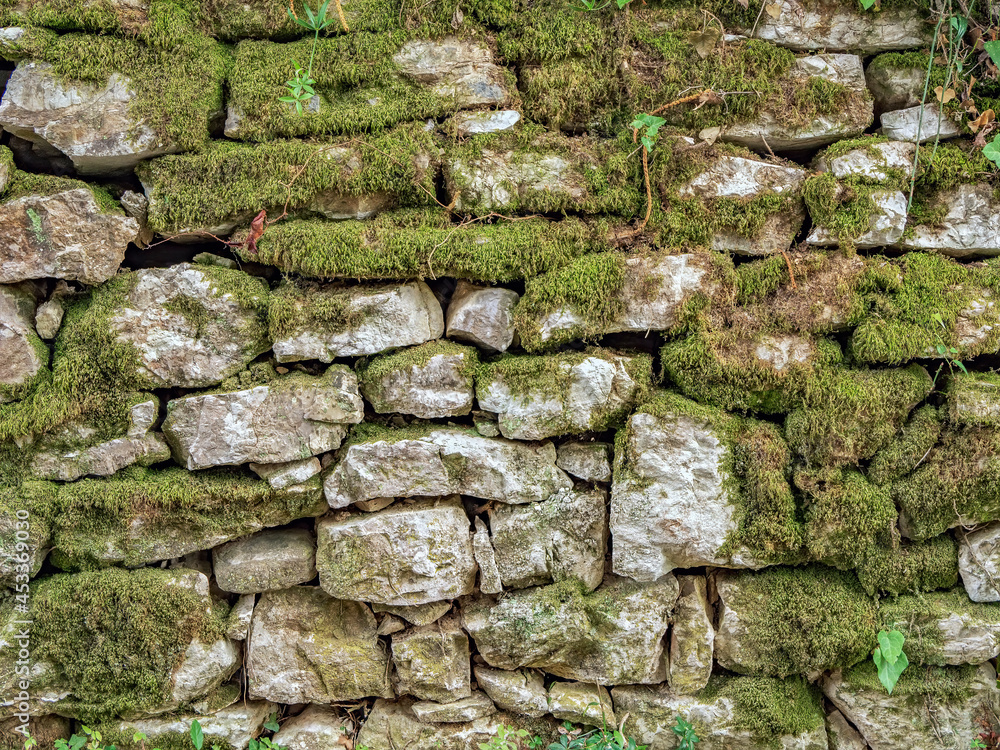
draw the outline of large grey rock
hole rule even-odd
[[[0,286],[0,404],[10,399],[3,391],[30,383],[48,363],[49,350],[34,331],[35,299],[28,291],[12,286]]]
[[[603,579],[607,537],[606,492],[598,488],[583,492],[562,489],[543,502],[515,506],[504,504],[492,507],[489,512],[493,546],[498,569],[504,588],[519,588],[571,579],[580,580],[588,590],[596,589]]]
[[[403,431],[398,437],[389,432],[382,438],[351,445],[323,484],[330,507],[339,508],[361,501],[384,497],[440,496],[458,493],[484,499],[516,504],[540,501],[559,489],[572,487],[572,482],[555,464],[555,448],[549,443],[530,445],[503,439],[487,438],[459,429],[434,429],[424,435],[410,437]]]
[[[707,582],[703,576],[686,576],[678,576],[680,594],[673,612],[673,623],[671,632],[668,665],[668,681],[672,692],[679,695],[696,693],[706,686],[712,673],[713,664],[715,631],[712,623],[713,613],[707,597]]]
[[[994,197],[992,187],[985,183],[959,185],[936,196],[932,202],[931,208],[942,206],[946,209],[945,216],[933,225],[914,225],[911,232],[897,244],[904,249],[929,251],[957,258],[965,258],[971,256],[1000,256],[1000,203]]]
[[[467,723],[495,714],[497,709],[490,699],[483,693],[475,691],[471,696],[447,703],[439,703],[428,701],[423,701],[413,704],[411,708],[415,716],[422,721],[438,723]]]
[[[504,352],[512,344],[515,332],[513,320],[513,310],[520,296],[514,291],[500,287],[477,287],[464,280],[460,280],[451,299],[446,316],[446,335],[450,338],[469,342],[491,351]]]
[[[276,338],[273,349],[278,362],[287,362],[311,359],[329,362],[338,357],[376,354],[388,349],[422,343],[440,337],[444,331],[443,315],[440,304],[428,286],[421,281],[401,285],[322,289],[312,296],[311,303],[326,302],[332,307],[342,306],[344,322],[336,324],[304,323],[291,332]]]
[[[656,583],[642,583],[610,578],[596,591],[589,593],[576,581],[567,581],[549,586],[510,593],[498,601],[485,598],[463,602],[462,610],[463,626],[474,640],[481,656],[492,666],[503,669],[534,667],[560,677],[606,685],[626,683],[651,684],[665,679],[663,639],[678,592],[677,582],[669,573]]]
[[[437,40],[413,40],[404,45],[393,58],[393,62],[403,75],[427,87],[434,95],[451,99],[456,108],[503,104],[508,97],[504,79],[503,69],[495,64],[489,47],[481,43],[456,37],[447,37]]]
[[[317,587],[294,587],[286,590],[263,592],[254,611],[247,660],[249,696],[284,703],[328,703],[368,697],[394,697],[389,680],[389,655],[377,636],[375,616],[364,603],[335,600]]]
[[[852,150],[828,160],[822,157],[816,161],[815,167],[818,171],[831,172],[839,179],[854,176],[881,181],[890,178],[890,170],[907,171],[912,169],[916,145],[905,141],[882,141],[869,144]]]
[[[312,534],[306,529],[265,530],[247,538],[231,542],[211,550],[217,586],[224,591],[241,594],[258,593],[285,588],[310,581],[316,576],[315,559],[316,544]]]
[[[108,175],[128,172],[142,160],[180,150],[177,145],[160,139],[149,126],[130,115],[129,108],[136,95],[131,80],[119,73],[112,73],[105,84],[90,84],[77,81],[70,83],[54,73],[50,64],[44,62],[24,61],[18,64],[6,87],[0,106],[0,126],[12,134],[69,156],[80,175]]]
[[[678,189],[678,195],[683,198],[696,197],[707,199],[727,198],[745,201],[768,195],[799,196],[807,175],[805,169],[736,156],[722,156],[704,171],[694,177]],[[788,250],[806,217],[800,200],[794,203],[794,208],[769,215],[755,238],[746,238],[730,227],[717,229],[711,237],[711,247],[716,250],[754,256],[767,255]]]
[[[120,723],[114,728],[130,737],[136,732],[143,732],[147,738],[146,742],[152,745],[172,739],[169,735],[188,735],[193,721],[197,720],[201,726],[206,745],[213,743],[226,743],[235,750],[244,750],[259,733],[268,717],[277,710],[278,706],[267,701],[237,702],[210,715],[194,714],[179,714],[161,718],[149,718],[136,721]]]
[[[473,155],[455,155],[445,165],[446,187],[449,194],[455,196],[455,210],[482,215],[515,210],[524,195],[548,195],[571,205],[584,203],[592,195],[583,177],[585,167],[576,159],[554,151],[500,151],[484,147]]]
[[[851,242],[855,247],[863,249],[892,246],[900,240],[906,228],[907,218],[907,197],[902,191],[876,191],[871,194],[871,198],[875,205],[875,209],[869,220],[869,228]],[[834,246],[840,244],[840,240],[834,232],[822,226],[815,225],[806,240],[808,244],[820,246]]]
[[[975,602],[1000,602],[1000,524],[992,524],[970,532],[963,532],[958,535],[960,544],[958,561],[961,578],[966,591],[970,599]]]
[[[351,737],[343,732],[345,721],[331,706],[312,704],[299,714],[290,718],[282,724],[280,730],[273,735],[272,741],[275,745],[290,750],[332,750],[338,747],[350,748]]]
[[[962,128],[956,123],[935,104],[929,103],[922,107],[918,105],[904,109],[883,113],[881,117],[882,133],[891,140],[924,143],[938,139],[949,139],[962,135]]]
[[[460,502],[456,500],[429,500],[394,506],[376,513],[326,517],[317,524],[318,547],[317,567],[323,589],[338,598],[394,605],[416,605],[453,598],[470,593],[475,585],[476,564],[473,554],[469,520]]]
[[[407,694],[421,699],[446,703],[472,696],[470,673],[470,653],[468,637],[461,628],[457,617],[450,616],[433,624],[408,630],[392,636],[392,658],[397,674],[397,694]]]
[[[103,210],[90,189],[82,185],[47,194],[27,195],[0,203],[0,224],[5,230],[0,236],[0,283],[14,283],[25,280],[50,277],[80,281],[86,284],[100,284],[114,276],[123,260],[128,244],[137,237],[140,227],[136,220],[121,213]]]
[[[571,475],[589,482],[607,482],[611,480],[611,467],[609,459],[611,448],[610,444],[604,443],[569,442],[557,446],[557,466]]]
[[[348,367],[334,365],[319,377],[296,372],[250,389],[175,399],[168,403],[168,415],[163,424],[163,432],[173,449],[175,459],[190,471],[220,465],[236,465],[249,462],[280,463],[301,459],[338,448],[346,434],[347,424],[362,422],[364,409],[358,389],[357,376]]]
[[[500,709],[521,715],[537,718],[548,713],[548,700],[542,674],[534,670],[502,670],[476,664],[473,671],[478,685]]]
[[[897,750],[902,747],[912,750],[967,749],[981,730],[976,718],[993,716],[1000,707],[1000,693],[994,668],[990,662],[974,667],[921,670],[911,667],[903,675],[890,696],[877,681],[873,665],[865,663],[845,673],[838,670],[823,677],[820,684],[825,695],[859,731],[872,750]],[[934,688],[944,679],[953,687],[943,694]]]
[[[554,682],[548,692],[549,710],[555,718],[586,726],[601,727],[605,726],[618,727],[613,708],[611,696],[603,686],[571,682]]]
[[[815,77],[846,87],[858,98],[868,100],[844,111],[816,116],[811,123],[803,126],[791,126],[773,113],[766,111],[760,112],[754,122],[740,122],[723,128],[720,138],[724,141],[735,142],[754,149],[771,149],[781,151],[810,149],[860,134],[872,122],[873,108],[866,90],[862,59],[856,55],[840,54],[820,54],[797,58],[788,78],[791,85],[806,85],[809,78]]]
[[[404,413],[427,419],[466,415],[470,412],[474,403],[473,386],[475,367],[478,361],[474,350],[444,342],[433,342],[419,347],[376,359],[361,372],[361,391],[377,413]]]
[[[633,357],[602,351],[592,350],[584,355],[560,355],[502,360],[494,366],[486,365],[478,374],[476,385],[477,399],[481,409],[497,413],[499,430],[504,437],[525,440],[538,440],[562,434],[604,430],[631,408],[649,385],[653,361],[640,355]]]
[[[53,433],[43,435],[36,444],[36,451],[31,464],[31,474],[39,478],[63,481],[72,481],[86,475],[109,476],[130,465],[147,466],[170,459],[170,449],[161,433],[151,431],[158,418],[159,399],[151,396],[131,407],[128,427],[121,436],[106,440],[99,440],[97,428],[85,422],[73,423]]]
[[[40,338],[47,340],[51,340],[55,338],[61,325],[64,314],[64,307],[58,298],[51,298],[39,306],[35,313],[35,328]]]
[[[261,310],[267,298],[267,289],[262,282],[237,271],[181,263],[167,268],[143,269],[135,272],[135,282],[122,305],[107,321],[117,340],[135,345],[139,360],[139,374],[154,387],[173,387],[198,388],[214,385],[240,370],[269,347]],[[247,296],[233,294],[238,289]]]

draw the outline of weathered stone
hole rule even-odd
[[[7,488],[0,495],[3,501],[0,505],[0,585],[6,587],[13,586],[20,576],[22,583],[26,581],[25,577],[34,579],[49,552],[52,534],[51,519],[47,517],[55,504],[55,492],[41,486],[37,494],[28,490],[23,486],[14,488]]]
[[[420,605],[397,606],[375,603],[371,604],[374,612],[379,613],[390,613],[400,617],[416,626],[425,626],[437,621],[452,609],[452,601],[438,601]]]
[[[455,198],[455,209],[480,215],[515,210],[526,196],[544,196],[550,200],[573,205],[583,205],[594,197],[583,175],[594,166],[586,156],[577,159],[555,151],[510,150],[504,151],[484,148],[471,155],[455,155],[445,163],[446,188]]]
[[[902,191],[876,191],[871,194],[871,198],[875,205],[875,210],[870,217],[868,229],[857,237],[851,240],[851,244],[857,248],[865,249],[879,247],[893,246],[901,239],[907,223],[907,197]],[[841,241],[835,233],[825,227],[816,225],[807,237],[807,243],[811,245],[826,246],[839,245]]]
[[[929,251],[957,258],[965,258],[971,256],[1000,256],[1000,203],[994,197],[992,186],[985,183],[975,184],[963,184],[937,195],[929,204],[930,209],[944,207],[946,212],[943,218],[936,220],[934,225],[914,225],[911,232],[897,244],[904,249]]]
[[[698,750],[762,750],[775,747],[785,750],[827,750],[828,746],[821,700],[814,690],[798,678],[783,681],[769,678],[717,677],[710,684],[716,688],[705,695],[676,695],[668,687],[619,686],[611,690],[617,714],[629,716],[624,726],[626,735],[653,748],[675,748],[676,738],[673,732],[677,715],[692,724],[699,737]],[[761,728],[761,706],[767,706],[767,727]]]
[[[0,283],[15,283],[23,280],[50,277],[80,281],[86,284],[100,284],[115,275],[123,260],[128,243],[135,239],[140,228],[136,220],[100,206],[91,190],[80,182],[80,187],[72,187],[47,194],[30,194],[0,203],[0,225],[5,228],[0,240]]]
[[[330,706],[311,704],[300,713],[284,722],[272,738],[273,745],[291,750],[331,750],[338,747],[351,747],[351,737],[342,731],[345,725],[345,719]]]
[[[885,603],[881,612],[883,630],[899,630],[906,638],[906,652],[911,663],[945,665],[980,664],[1000,655],[1000,609],[989,605],[972,603],[962,588],[944,592],[938,591],[915,595],[903,595]]]
[[[355,373],[345,366],[333,365],[321,377],[295,372],[246,390],[191,396],[170,401],[163,431],[174,452],[175,459],[190,471],[218,465],[236,465],[249,462],[264,463],[282,463],[337,449],[347,432],[346,424],[362,422],[364,409]]]
[[[429,88],[432,93],[452,100],[456,108],[504,104],[508,97],[502,69],[494,63],[492,53],[488,47],[478,42],[451,37],[436,40],[416,40],[409,42],[393,57],[393,61],[402,74]]]
[[[491,351],[503,352],[512,344],[514,337],[513,309],[520,297],[515,291],[499,287],[477,287],[464,280],[460,280],[451,299],[446,316],[446,335],[451,338],[469,342]]]
[[[495,602],[487,598],[463,602],[462,608],[463,626],[474,640],[480,653],[489,665],[503,669],[534,667],[567,679],[608,684],[634,683],[647,684],[661,682],[665,676],[663,660],[663,639],[678,592],[677,581],[668,573],[658,582],[642,584],[622,579],[609,579],[596,591],[588,594],[577,581],[567,581],[549,586],[514,592]]]
[[[914,107],[920,104],[926,77],[926,66],[907,66],[901,67],[887,64],[887,57],[877,57],[868,67],[865,72],[867,84],[873,98],[877,112],[885,112]]]
[[[840,711],[833,710],[826,716],[826,726],[830,750],[868,750],[868,745],[860,734],[847,720]]]
[[[534,670],[502,670],[476,664],[473,671],[478,685],[500,709],[528,717],[537,718],[548,713],[548,696],[541,673]]]
[[[405,621],[395,615],[385,614],[380,621],[378,629],[378,635],[385,636],[400,632],[407,628]]]
[[[344,310],[343,321],[337,324],[303,323],[290,332],[276,337],[273,348],[278,363],[312,359],[329,362],[338,357],[376,354],[388,349],[421,343],[441,337],[444,330],[443,316],[440,304],[428,286],[422,282],[412,282],[404,285],[319,289],[310,299],[311,303],[328,303],[331,307],[342,306]]]
[[[376,513],[323,518],[317,525],[318,544],[317,563],[322,588],[337,598],[397,605],[416,605],[453,598],[470,593],[475,585],[476,564],[473,555],[469,520],[459,500],[426,500],[390,508]]]
[[[312,580],[316,575],[315,561],[316,545],[312,534],[306,529],[265,530],[245,539],[234,541],[213,549],[212,554],[216,582],[223,591],[246,594],[282,589]]]
[[[482,519],[478,515],[475,519],[475,526],[476,530],[473,536],[473,551],[476,562],[480,570],[479,590],[485,594],[497,594],[502,592],[502,582],[496,559],[495,551],[490,540],[489,531]]]
[[[399,695],[408,694],[420,699],[446,703],[471,696],[470,677],[470,653],[468,637],[461,628],[457,617],[450,616],[433,624],[409,630],[392,638],[392,658],[398,678],[396,690]]]
[[[64,307],[58,299],[53,298],[48,300],[40,305],[35,313],[35,329],[41,339],[50,340],[55,338],[61,325],[64,313]]]
[[[135,345],[139,361],[139,375],[153,387],[176,387],[196,388],[212,386],[240,370],[270,346],[266,336],[263,307],[267,298],[267,289],[262,282],[241,272],[182,263],[166,268],[141,269],[133,274],[134,284],[108,323],[117,340]]]
[[[84,422],[75,423],[40,438],[36,445],[37,452],[32,460],[31,473],[39,478],[63,481],[73,481],[84,475],[109,476],[130,465],[147,466],[170,459],[170,450],[162,434],[150,431],[158,418],[159,399],[146,393],[147,398],[132,406],[127,428],[120,437],[100,441],[98,428]]]
[[[970,532],[964,532],[958,535],[960,540],[958,563],[963,584],[970,599],[975,602],[1000,602],[1000,524],[992,524]]]
[[[558,445],[556,465],[571,475],[589,482],[607,482],[611,480],[611,467],[609,459],[611,448],[609,443],[595,443],[571,442]]]
[[[248,654],[249,696],[284,703],[328,703],[367,697],[394,697],[388,677],[389,655],[377,636],[375,616],[364,603],[335,600],[317,587],[294,587],[286,590],[265,592],[256,606],[252,623]]]
[[[680,595],[674,608],[668,660],[668,680],[672,693],[680,695],[696,693],[706,686],[712,673],[715,631],[712,622],[712,610],[707,598],[707,583],[703,576],[678,576]]]
[[[484,694],[476,691],[469,697],[461,699],[448,703],[437,703],[425,701],[412,704],[411,708],[415,716],[421,721],[441,723],[466,723],[495,714],[497,709],[490,699]]]
[[[13,154],[9,148],[2,146],[0,149],[0,197],[6,191],[16,171],[16,167],[13,158]],[[4,47],[4,32],[11,29],[0,28],[0,53],[1,55]],[[3,75],[0,75],[0,88],[4,85]]]
[[[136,121],[128,112],[135,95],[131,79],[113,72],[105,84],[69,83],[53,72],[52,65],[44,62],[24,61],[18,64],[6,87],[0,106],[0,127],[21,138],[48,146],[69,157],[80,175],[105,175],[126,173],[142,160],[181,149],[175,144],[160,139],[147,124]]]
[[[627,413],[648,389],[652,378],[652,359],[642,355],[630,357],[592,348],[584,353],[511,358],[483,367],[476,377],[477,400],[482,409],[497,413],[500,432],[507,438],[538,440],[563,434],[605,430]]]
[[[361,391],[377,413],[406,413],[425,419],[465,415],[471,411],[473,404],[473,382],[477,358],[474,350],[445,342],[432,342],[418,347],[375,359],[360,371]]]
[[[27,719],[27,730],[41,748],[55,747],[55,742],[60,739],[69,740],[71,736],[71,720],[54,714],[39,715],[32,715]],[[26,737],[20,728],[24,722],[16,717],[0,721],[0,746],[6,750],[19,750],[23,748]],[[0,29],[0,39],[4,30]]]
[[[815,162],[815,169],[824,172],[829,171],[839,179],[855,176],[880,181],[888,179],[890,175],[889,170],[911,170],[916,148],[915,144],[902,141],[874,142],[849,151],[832,159],[820,158]]]
[[[376,498],[369,501],[360,501],[354,504],[357,509],[367,513],[372,513],[377,512],[393,504],[396,500],[396,498]]]
[[[477,134],[498,132],[511,129],[521,120],[521,116],[516,110],[502,110],[491,112],[477,112],[459,113],[451,122],[458,136],[467,136]]]
[[[1000,697],[994,668],[989,662],[976,667],[910,668],[903,674],[890,696],[877,680],[874,665],[865,663],[846,672],[836,671],[822,678],[821,685],[824,694],[858,730],[872,750],[896,750],[903,747],[913,750],[938,750],[943,747],[966,749],[982,730],[977,721],[979,717],[993,716],[1000,707]]]
[[[554,682],[548,692],[549,711],[556,718],[582,725],[600,727],[604,726],[617,727],[618,723],[613,710],[611,697],[606,689],[598,685],[568,682]]]
[[[752,29],[736,27],[736,31],[743,33],[753,32],[753,37],[796,50],[824,50],[830,52],[850,51],[865,55],[888,50],[901,50],[926,46],[930,37],[924,15],[915,7],[886,8],[874,13],[866,11],[859,5],[846,5],[834,0],[778,0],[769,6],[767,13],[761,13]]]
[[[170,735],[188,736],[192,722],[197,720],[201,727],[206,744],[217,743],[226,743],[235,750],[244,750],[258,734],[269,715],[277,710],[275,704],[265,701],[238,702],[211,715],[182,714],[161,718],[152,718],[118,724],[116,730],[124,735],[123,739],[130,740],[136,731],[146,734],[148,744],[153,745],[168,739]]]
[[[599,489],[583,492],[561,490],[544,501],[519,506],[505,505],[494,506],[489,512],[493,546],[497,565],[503,585],[507,588],[519,588],[571,579],[579,580],[589,590],[597,589],[603,579],[607,537],[606,491]]]
[[[819,54],[797,58],[788,79],[793,85],[804,85],[813,77],[846,87],[857,101],[850,107],[835,113],[816,116],[811,123],[800,127],[790,126],[779,116],[767,111],[761,112],[753,122],[740,122],[723,128],[720,138],[724,141],[734,142],[756,149],[770,149],[781,151],[810,149],[860,134],[872,122],[873,108],[866,88],[862,60],[857,55],[839,54]]]
[[[694,177],[678,189],[678,195],[683,198],[696,197],[706,199],[729,198],[744,201],[770,195],[783,195],[798,198],[808,173],[804,169],[735,156],[722,156],[707,169]],[[763,226],[753,238],[743,236],[733,228],[721,227],[712,234],[711,243],[712,249],[744,255],[760,256],[786,251],[790,246],[806,217],[801,200],[797,200],[785,210],[768,215]]]
[[[555,464],[555,448],[549,443],[530,445],[503,439],[486,438],[458,429],[435,429],[424,435],[409,437],[402,431],[397,438],[390,432],[382,438],[351,445],[324,484],[326,496],[331,508],[342,508],[355,502],[382,497],[440,496],[458,493],[484,499],[516,504],[540,501],[559,489],[572,487],[572,482]]]
[[[235,641],[245,641],[248,636],[256,599],[254,594],[246,594],[240,596],[230,613],[229,626],[226,632],[227,637]]]
[[[922,107],[918,105],[904,109],[883,113],[881,117],[882,133],[891,140],[924,143],[938,139],[948,139],[962,135],[961,127],[944,114],[936,104],[927,104]]]
[[[34,329],[35,299],[28,291],[14,286],[0,286],[0,404],[7,402],[16,394],[18,388],[29,385],[48,364],[49,354],[48,348],[39,338]]]
[[[264,464],[251,462],[249,466],[251,470],[267,482],[275,489],[283,489],[306,481],[318,474],[323,470],[319,458],[312,457],[299,460],[280,463],[272,463]]]

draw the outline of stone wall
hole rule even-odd
[[[274,740],[290,749],[477,750],[502,723],[551,740],[561,719],[592,727],[605,719],[653,750],[673,750],[676,716],[692,722],[704,749],[967,749],[1000,713],[995,662],[1000,646],[1000,264],[998,175],[969,128],[968,99],[920,107],[935,15],[927,3],[889,0],[867,12],[854,0],[656,0],[586,12],[559,0],[343,0],[343,13],[316,42],[314,96],[299,113],[279,96],[313,46],[279,0],[0,0],[0,579],[0,738],[18,748],[25,709],[43,748],[87,722],[124,749],[139,728],[160,748],[180,748],[193,718],[219,747],[243,750],[275,711],[283,725]],[[878,682],[871,658],[879,629],[900,629],[911,665],[890,696]],[[646,158],[630,127],[634,114],[660,110],[666,122]],[[985,112],[997,77],[984,65],[976,97]]]

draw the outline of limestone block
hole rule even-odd
[[[217,584],[223,591],[242,594],[258,593],[285,588],[310,581],[316,576],[315,560],[316,548],[314,537],[307,529],[266,530],[244,539],[233,541],[212,550],[213,566]]]
[[[392,636],[392,658],[398,678],[396,689],[398,694],[407,694],[423,700],[447,703],[471,696],[470,677],[470,654],[468,637],[461,628],[458,617],[450,616],[433,624],[408,630]]]
[[[542,674],[534,670],[503,670],[477,664],[473,669],[478,685],[500,709],[521,715],[537,718],[548,713],[548,700]]]
[[[319,473],[323,469],[319,458],[312,457],[298,460],[280,463],[270,463],[264,464],[251,462],[249,466],[251,470],[267,482],[275,489],[282,489],[305,482]]]
[[[611,450],[611,444],[605,443],[568,442],[557,446],[557,455],[556,464],[569,474],[589,482],[607,482],[611,480],[611,466],[609,458]]]
[[[345,725],[345,719],[330,706],[311,704],[300,713],[284,722],[279,731],[274,734],[272,741],[275,745],[292,750],[330,750],[339,746],[348,747],[351,738],[341,731]]]
[[[513,309],[520,297],[515,291],[499,287],[477,287],[464,280],[459,280],[448,308],[446,319],[446,335],[450,338],[468,342],[491,351],[504,352],[512,344],[514,337]]]
[[[830,750],[868,750],[868,745],[858,731],[851,725],[840,711],[834,709],[826,716],[826,726]]]
[[[429,701],[423,701],[415,703],[411,707],[414,714],[420,721],[439,723],[466,723],[495,714],[497,709],[490,699],[483,693],[476,691],[469,697],[446,703],[437,703]]]
[[[478,515],[475,519],[476,530],[473,536],[473,550],[475,559],[480,571],[479,590],[485,594],[498,594],[503,590],[501,577],[496,558],[496,554],[490,539],[489,531],[482,519]]]
[[[467,415],[473,407],[473,387],[475,368],[478,361],[475,350],[442,341],[437,341],[374,359],[359,371],[361,391],[377,413],[398,413],[411,414],[423,419]]]
[[[953,121],[934,104],[927,104],[922,107],[918,105],[904,109],[883,113],[881,117],[882,133],[891,140],[925,143],[936,139],[949,139],[962,135],[961,127]]]
[[[227,637],[235,641],[245,641],[248,635],[256,599],[255,595],[251,594],[246,594],[240,596],[230,613],[229,626],[226,632]]]
[[[855,247],[863,249],[892,246],[899,242],[906,228],[907,218],[907,197],[902,191],[875,191],[870,196],[876,207],[869,221],[869,228],[852,241]],[[807,244],[821,246],[835,246],[841,243],[834,232],[816,224],[806,239]]]
[[[35,327],[36,331],[40,337],[46,340],[51,340],[55,338],[61,325],[64,312],[63,304],[56,298],[51,298],[39,306],[35,313]]]
[[[503,104],[509,96],[504,84],[502,69],[494,63],[492,53],[488,47],[481,43],[456,37],[447,37],[437,40],[416,40],[406,43],[393,58],[393,62],[403,75],[427,87],[433,94],[453,100],[456,109],[486,105],[494,106]]]
[[[0,404],[10,400],[11,394],[8,390],[29,384],[48,364],[49,350],[34,331],[35,299],[28,291],[14,286],[0,286]]]
[[[396,606],[376,603],[372,603],[372,610],[377,613],[390,613],[401,618],[414,625],[419,626],[428,625],[437,621],[452,609],[452,603],[448,601],[439,601],[426,604],[418,605]]]
[[[839,179],[855,176],[875,180],[886,180],[890,175],[888,170],[901,170],[908,171],[912,169],[916,144],[904,141],[882,141],[854,149],[831,159],[827,159],[821,156],[814,164],[817,171],[830,172]]]
[[[521,119],[521,114],[514,110],[501,110],[493,112],[476,112],[460,113],[454,117],[452,123],[458,135],[463,136],[504,131],[513,128]]]
[[[143,732],[147,738],[146,743],[153,744],[170,739],[169,735],[189,735],[192,722],[197,720],[201,726],[206,745],[213,742],[226,743],[235,750],[245,750],[251,740],[255,738],[268,718],[279,707],[267,701],[240,702],[209,715],[195,714],[183,714],[160,718],[152,718],[131,722],[121,722],[115,728],[130,740],[135,732]]]
[[[712,623],[713,615],[707,596],[707,583],[703,576],[678,576],[680,595],[674,610],[668,661],[668,681],[672,692],[678,695],[695,694],[707,685],[712,672],[713,664],[715,631]]]
[[[908,250],[918,250],[934,252],[960,259],[972,256],[1000,256],[1000,203],[994,199],[992,188],[986,184],[963,184],[940,194],[932,200],[931,207],[945,206],[946,210],[944,217],[933,226],[916,224],[909,235],[899,241],[898,246]]]
[[[886,112],[914,107],[920,104],[926,76],[926,65],[900,67],[888,64],[886,57],[876,57],[865,71],[866,80],[874,101],[876,112]]]
[[[618,727],[612,705],[611,697],[606,688],[598,685],[570,682],[554,682],[548,692],[549,710],[555,718],[571,722],[576,725],[598,727],[607,726]]]
[[[991,524],[971,532],[959,534],[959,571],[966,591],[970,599],[975,602],[1000,602],[1000,546],[1000,524]]]

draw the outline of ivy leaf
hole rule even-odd
[[[860,0],[861,6],[866,10],[870,10],[875,4],[877,0]]]
[[[878,678],[889,694],[891,694],[901,675],[909,665],[908,659],[904,653],[900,653],[894,663],[887,662],[881,655],[878,648],[873,655],[878,671]]]
[[[951,17],[950,23],[951,27],[956,33],[959,38],[963,37],[968,29],[968,20],[966,17],[959,15],[955,15]]]
[[[894,630],[892,631],[880,631],[877,637],[882,658],[891,664],[894,664],[902,653],[903,644],[905,639],[903,634],[898,631]]]
[[[693,32],[689,35],[688,40],[694,48],[700,59],[705,59],[711,55],[714,49],[721,38],[721,32],[716,27],[709,27],[702,31],[697,31]]]
[[[956,97],[956,93],[953,88],[943,89],[940,85],[934,88],[937,100],[943,104],[947,103]]]
[[[264,728],[272,732],[276,732],[281,728],[276,719],[276,713],[271,713],[267,721],[264,725]],[[325,3],[324,6],[325,9]]]
[[[764,5],[764,9],[767,13],[770,16],[774,19],[777,19],[781,16],[782,6],[780,2],[773,3]]]
[[[996,40],[994,41],[984,42],[983,46],[994,65],[1000,66],[1000,40]]]
[[[203,731],[200,723],[196,720],[194,720],[190,728],[190,736],[193,744],[196,750],[202,750],[204,739]]]
[[[996,135],[993,140],[984,147],[982,153],[996,165],[1000,168],[1000,135]]]

